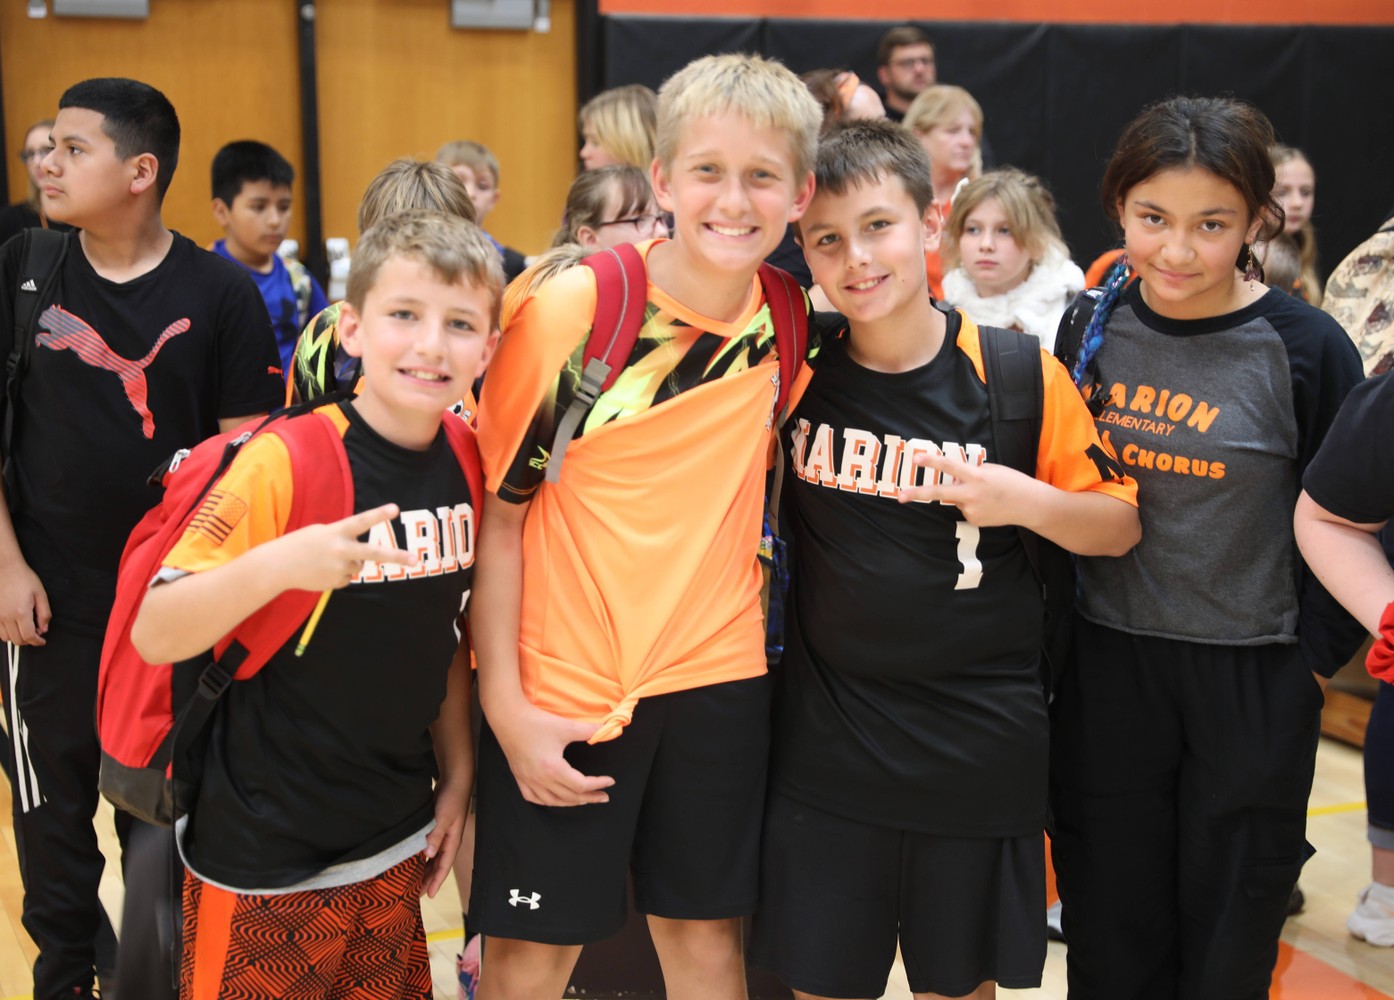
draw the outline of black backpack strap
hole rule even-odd
[[[12,510],[18,502],[12,455],[20,388],[32,354],[39,316],[44,305],[51,302],[67,250],[67,234],[43,228],[31,228],[23,230],[18,282],[12,301],[14,327],[10,353],[6,359],[3,425],[0,429],[0,454],[3,458],[7,498]]]
[[[1043,417],[1044,391],[1039,342],[1036,337],[1015,331],[981,325],[979,335],[989,401],[992,440],[996,452],[995,461],[1034,478]],[[1035,533],[1017,526],[1023,547],[1039,583],[1044,583],[1039,551],[1040,539]]]
[[[978,330],[989,398],[993,440],[997,453],[995,461],[1034,477],[1043,415],[1044,391],[1039,342],[1033,335],[983,325]]]
[[[997,463],[1035,477],[1044,415],[1044,385],[1039,342],[1031,335],[990,327],[981,327],[979,333],[989,399],[991,428]],[[1051,697],[1070,644],[1075,585],[1073,559],[1065,549],[1023,527],[1017,526],[1019,538],[1042,595],[1045,617],[1040,673],[1047,700]]]
[[[1073,372],[1086,329],[1096,310],[1105,290],[1103,286],[1097,286],[1078,293],[1062,317],[1057,333],[1054,355],[1069,372]]]

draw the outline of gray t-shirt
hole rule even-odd
[[[1081,613],[1091,621],[1132,633],[1211,643],[1241,645],[1297,642],[1305,591],[1310,589],[1293,540],[1292,513],[1302,474],[1348,390],[1362,378],[1358,356],[1343,330],[1331,318],[1282,292],[1271,291],[1255,304],[1227,315],[1188,321],[1169,320],[1148,309],[1136,284],[1126,291],[1110,318],[1097,358],[1099,383],[1110,388],[1109,403],[1097,420],[1100,431],[1138,485],[1142,541],[1122,558],[1080,558]]]

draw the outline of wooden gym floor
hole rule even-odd
[[[1288,921],[1283,937],[1283,947],[1271,1000],[1394,1000],[1394,949],[1376,949],[1350,937],[1344,927],[1358,890],[1369,881],[1369,849],[1365,837],[1364,794],[1360,751],[1325,738],[1320,749],[1307,836],[1319,851],[1305,868],[1301,883],[1307,897],[1306,911]],[[3,833],[0,839],[0,1000],[28,1000],[34,947],[20,924],[21,901],[7,783],[0,781]],[[423,901],[438,1000],[455,1000],[454,957],[460,946],[460,915],[453,880],[444,887],[436,899]],[[998,992],[1002,1000],[1066,1000],[1064,945],[1051,943],[1042,989]],[[119,916],[122,890],[118,865],[108,864],[101,894],[110,913]],[[108,806],[98,816],[99,835],[109,858],[117,857]],[[910,995],[898,963],[885,997],[903,1000]]]

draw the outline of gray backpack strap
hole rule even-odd
[[[597,285],[595,314],[584,352],[581,379],[567,408],[558,424],[546,467],[545,480],[551,483],[558,483],[565,453],[581,421],[600,394],[611,386],[631,354],[643,323],[646,303],[647,277],[643,259],[634,247],[626,244],[587,257],[581,262],[594,271]]]

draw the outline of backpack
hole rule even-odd
[[[595,314],[584,350],[580,383],[557,428],[546,467],[546,481],[558,483],[564,456],[580,421],[599,395],[611,387],[629,359],[643,324],[647,299],[647,275],[643,257],[633,245],[627,243],[586,257],[580,262],[594,271],[597,287]],[[758,272],[775,331],[779,368],[779,380],[775,409],[776,416],[782,413],[796,374],[806,355],[808,334],[807,318],[802,289],[791,275],[764,262]]]
[[[998,464],[1007,466],[1034,478],[1043,419],[1044,391],[1039,341],[1032,335],[984,325],[978,329],[989,400],[991,431]],[[1040,670],[1048,701],[1069,651],[1076,586],[1073,557],[1067,550],[1023,527],[1017,526],[1020,540],[1042,594],[1045,616]]]
[[[13,514],[18,508],[17,468],[14,461],[13,449],[22,380],[27,371],[37,331],[37,323],[44,304],[51,301],[68,247],[68,234],[44,228],[28,228],[21,233],[22,245],[17,285],[13,302],[13,337],[11,350],[6,360],[3,423],[0,427],[0,457],[6,497],[10,510]]]
[[[290,589],[269,602],[203,655],[177,663],[147,664],[130,643],[130,630],[152,579],[191,521],[200,514],[203,501],[249,439],[262,434],[275,434],[288,448],[294,493],[286,532],[311,524],[337,521],[353,513],[352,479],[340,431],[329,418],[304,406],[269,417],[253,430],[227,432],[180,451],[152,475],[150,484],[164,487],[164,496],[133,529],[119,563],[116,595],[100,659],[95,719],[101,750],[99,789],[113,804],[147,822],[167,827],[192,807],[201,771],[204,728],[230,682],[253,677],[310,617],[322,594]],[[475,504],[482,498],[482,477],[473,431],[461,420],[447,414],[444,425],[450,446],[464,472]]]
[[[303,330],[310,318],[310,306],[313,294],[313,280],[306,266],[296,258],[283,258],[296,302],[296,330]]]

